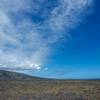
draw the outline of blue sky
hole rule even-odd
[[[100,6],[99,8],[100,1],[98,0],[76,0],[78,1],[72,0],[25,0],[27,1],[21,0],[23,1],[17,0],[1,0],[0,7],[0,20],[1,18],[0,25],[0,68],[2,69],[15,71],[22,72],[27,74],[34,75],[42,77],[57,78],[69,78],[73,79],[74,78],[78,79],[91,78],[100,78],[100,27],[99,29],[100,23],[100,12],[99,14]],[[6,10],[5,8],[6,5]]]

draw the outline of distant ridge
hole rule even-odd
[[[42,78],[30,76],[25,74],[14,72],[2,70],[0,70],[0,80],[28,80],[33,79],[38,80],[42,79]]]
[[[45,78],[33,76],[28,75],[21,73],[11,71],[1,70],[0,71],[0,80],[41,80],[54,81],[58,81],[56,80],[61,81],[67,81],[65,80],[69,81],[73,80],[71,81],[85,81],[83,80],[87,81],[85,80],[90,81],[94,80],[97,81],[95,80],[99,81],[100,79],[100,78],[97,78],[93,79],[95,78],[91,79],[59,79],[49,78]]]

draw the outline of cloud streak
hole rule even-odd
[[[39,70],[43,67],[40,66],[45,64],[47,60],[49,55],[51,55],[52,49],[52,45],[66,38],[65,36],[67,35],[70,29],[74,28],[78,25],[79,25],[82,20],[82,18],[86,15],[86,11],[90,9],[90,7],[92,4],[92,0],[76,0],[78,1],[72,0],[54,0],[56,1],[50,0],[16,0],[0,0],[0,49],[0,67],[19,68],[26,68]]]

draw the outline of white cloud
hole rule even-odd
[[[77,1],[73,0],[59,0],[60,4],[60,5],[55,8],[52,12],[52,15],[50,21],[49,19],[50,28],[51,26],[53,30],[57,31],[64,30],[65,28],[69,29],[75,27],[78,23],[79,25],[80,19],[81,21],[80,17],[84,16],[86,14],[86,10],[91,4],[92,0],[75,0]]]
[[[55,7],[53,7],[53,9],[48,9],[48,5],[50,4],[47,2],[45,3],[45,0],[38,0],[38,1],[33,1],[33,0],[0,0],[0,65],[2,68],[3,66],[7,66],[11,68],[30,68],[40,70],[42,65],[45,64],[48,58],[48,57],[51,54],[51,51],[52,51],[52,44],[56,43],[57,42],[60,41],[62,38],[67,38],[64,36],[69,33],[68,32],[71,28],[75,28],[80,23],[83,16],[85,16],[86,11],[88,11],[88,7],[92,4],[92,0],[57,0],[58,1],[58,4]],[[43,10],[44,7],[44,2],[46,6],[45,9]],[[36,19],[37,18],[40,17],[40,19]],[[37,17],[34,19],[34,16]],[[46,3],[48,3],[48,5],[46,5]],[[37,22],[35,22],[37,20]],[[52,1],[49,1],[52,2]],[[66,31],[66,32],[63,32]]]

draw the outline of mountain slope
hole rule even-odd
[[[15,72],[8,71],[0,70],[0,80],[24,80],[37,79],[41,79],[39,78],[30,76],[23,74]]]

